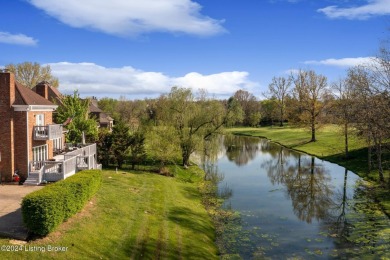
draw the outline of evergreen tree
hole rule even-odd
[[[114,160],[119,168],[122,168],[122,166],[127,156],[130,146],[132,143],[132,137],[130,133],[130,129],[129,126],[122,121],[118,121],[115,125],[112,132],[112,143],[111,150],[113,157],[114,155]]]

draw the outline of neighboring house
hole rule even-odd
[[[90,99],[89,112],[91,117],[93,117],[97,120],[98,126],[99,127],[103,128],[107,128],[110,131],[112,131],[114,119],[112,118],[101,110],[98,106],[98,102],[96,98],[97,97],[93,97],[91,98]]]
[[[49,94],[52,88],[45,83],[34,88],[36,92],[16,82],[13,74],[5,71],[0,72],[0,117],[1,121],[0,128],[0,170],[1,182],[8,182],[13,180],[15,173],[19,176],[21,180],[31,184],[39,184],[42,180],[51,181],[56,181],[67,177],[82,169],[89,169],[97,167],[96,158],[96,144],[87,145],[79,149],[74,149],[66,154],[64,144],[64,133],[62,125],[58,124],[53,124],[53,113],[58,106],[49,101]]]
[[[111,132],[113,127],[114,119],[104,112],[98,107],[98,102],[95,96],[89,99],[89,114],[91,118],[95,118],[97,122],[97,127],[106,128]],[[51,86],[48,82],[44,81],[37,84],[32,90],[55,104],[60,105],[62,104],[62,99],[63,95],[56,88]]]
[[[39,83],[32,89],[32,90],[41,96],[55,104],[59,105],[62,104],[62,95],[58,90],[58,89],[52,86],[47,81],[43,81]]]

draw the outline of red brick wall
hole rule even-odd
[[[19,175],[24,178],[27,178],[28,174],[28,163],[33,160],[33,156],[32,147],[48,144],[48,157],[49,159],[53,157],[53,141],[51,140],[46,141],[38,140],[34,140],[33,134],[34,128],[36,124],[36,115],[40,114],[44,114],[45,120],[45,125],[52,124],[52,112],[47,112],[32,111],[28,112],[14,112],[15,130],[15,140],[19,140],[14,144],[15,148],[15,158],[18,158],[15,161],[15,169],[19,171]],[[27,139],[29,141],[27,144]]]
[[[48,94],[48,86],[45,84],[37,84],[39,85],[35,86],[35,92],[40,95],[46,99],[49,99]]]
[[[52,124],[52,112],[36,112],[14,111],[12,105],[15,100],[15,84],[14,75],[10,73],[0,73],[0,150],[1,154],[0,169],[2,180],[7,181],[12,181],[12,176],[15,170],[18,170],[19,174],[22,178],[27,178],[28,174],[28,164],[33,158],[32,147],[41,145],[48,144],[48,154],[49,158],[53,158],[53,141],[37,141],[33,140],[33,128],[36,123],[36,114],[44,114],[45,120],[45,125]]]
[[[27,144],[27,133],[26,116],[27,112],[19,111],[14,111],[14,132],[15,140],[14,144],[15,158],[15,170],[17,170],[19,175],[23,178],[27,178],[28,174],[28,167]]]
[[[1,180],[11,181],[14,170],[14,149],[12,144],[14,143],[14,131],[13,110],[11,107],[15,100],[15,84],[14,75],[10,73],[0,73],[0,117],[2,122],[0,124],[0,149],[1,157],[0,168]]]
[[[33,140],[33,129],[36,124],[36,115],[40,114],[44,114],[44,116],[45,120],[44,125],[52,124],[53,123],[52,118],[52,112],[41,112],[35,111],[33,112],[28,112],[29,118],[28,123],[29,121],[29,137],[28,137],[30,141],[30,155],[29,160],[33,159],[32,151],[32,147],[48,144],[48,155],[49,159],[53,157],[53,141],[51,140],[45,141],[41,141]]]

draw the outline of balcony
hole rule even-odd
[[[49,124],[51,125],[41,126],[34,126],[33,133],[33,139],[36,140],[51,140],[62,137],[63,130],[62,125],[58,124]]]
[[[57,181],[62,180],[73,175],[79,171],[83,170],[92,169],[101,169],[101,165],[97,164],[96,155],[96,144],[87,144],[79,147],[75,147],[73,151],[64,153],[60,155],[55,156],[53,159],[45,161],[30,161],[29,166],[29,176],[24,184],[29,185],[36,185],[40,184],[43,180],[47,182],[53,182]]]

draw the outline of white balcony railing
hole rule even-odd
[[[50,140],[62,137],[63,132],[63,128],[62,125],[58,124],[49,124],[51,125],[41,126],[34,126],[33,132],[33,136],[34,140]]]
[[[90,144],[68,153],[64,154],[63,160],[56,161],[52,160],[48,161],[38,161],[30,162],[30,173],[37,169],[43,169],[42,175],[42,179],[49,182],[58,181],[66,178],[74,174],[79,171],[87,169],[96,169],[98,166],[96,160],[96,144]]]

